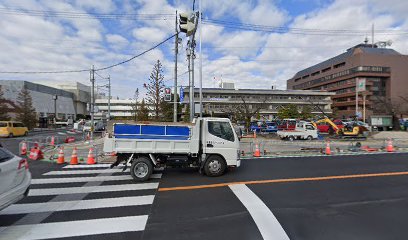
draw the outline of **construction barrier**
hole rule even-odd
[[[77,148],[75,147],[74,146],[73,151],[71,156],[70,165],[77,165],[78,163]]]
[[[29,159],[34,160],[38,160],[43,159],[43,154],[40,148],[34,147],[30,150]]]

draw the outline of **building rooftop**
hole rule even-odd
[[[325,91],[307,90],[287,90],[265,89],[233,89],[213,88],[203,88],[202,91],[208,93],[208,92],[217,93],[226,93],[247,94],[273,94],[292,95],[334,95],[334,93]],[[187,86],[184,90],[184,92],[189,92],[189,88]],[[199,88],[195,88],[195,93],[199,93]]]
[[[355,49],[360,49],[363,53],[381,55],[401,55],[400,53],[392,49],[384,48],[379,48],[375,45],[369,44],[359,44],[355,46],[346,50],[347,51],[334,57],[317,64],[305,69],[298,72],[297,72],[293,78],[296,78],[311,74],[315,72],[332,66],[339,63],[345,62],[347,58],[348,58],[353,55]]]

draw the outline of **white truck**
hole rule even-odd
[[[311,140],[316,139],[318,138],[318,134],[317,130],[313,125],[312,123],[304,121],[301,121],[296,124],[296,126],[294,130],[287,130],[277,131],[277,135],[282,139],[286,139],[290,141],[292,141],[298,139],[304,139]]]
[[[121,123],[115,123],[112,127],[112,131],[104,138],[104,152],[116,152],[117,160],[111,167],[117,166],[123,161],[125,170],[129,164],[131,174],[134,180],[139,181],[143,181],[148,180],[155,167],[169,166],[190,167],[197,167],[200,172],[204,172],[208,176],[219,176],[223,174],[227,167],[240,167],[239,138],[233,129],[230,121],[226,118],[197,118],[191,123],[155,123],[143,122],[131,124]]]

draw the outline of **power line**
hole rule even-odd
[[[288,33],[308,35],[342,35],[347,36],[354,35],[367,35],[368,30],[339,29],[322,29],[300,28],[282,27],[263,25],[252,24],[235,22],[219,20],[211,19],[204,19],[201,21],[205,24],[224,26],[224,27],[242,30],[259,31],[263,32],[280,33]],[[393,30],[387,29],[385,30],[375,30],[376,34],[393,34],[397,35],[404,34],[408,34],[408,30]]]
[[[136,58],[141,56],[150,51],[158,47],[169,40],[173,38],[176,34],[174,34],[171,36],[159,43],[147,50],[126,60],[110,66],[102,68],[96,69],[94,70],[96,71],[100,71],[112,68],[123,64],[131,61]]]
[[[155,13],[133,14],[122,13],[114,14],[102,14],[96,13],[78,12],[56,11],[34,10],[28,10],[8,8],[0,8],[0,13],[4,14],[15,15],[24,15],[37,16],[52,17],[75,18],[101,19],[104,20],[162,20],[168,18],[174,17],[174,13]]]
[[[71,70],[51,71],[0,71],[0,74],[50,74],[69,73],[74,73],[87,72],[91,70],[89,69],[82,69],[80,70]],[[132,61],[132,60],[145,54],[150,51],[151,51],[173,38],[176,34],[172,35],[161,42],[137,55],[134,56],[126,60],[106,67],[96,69],[93,71],[100,71],[112,68],[126,63]]]

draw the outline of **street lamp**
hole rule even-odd
[[[56,129],[57,113],[57,109],[56,102],[58,98],[58,95],[53,95],[52,99],[54,100],[54,128]]]
[[[134,94],[135,104],[134,115],[135,113],[135,121],[137,121],[137,104],[139,93],[139,89],[137,88]]]

